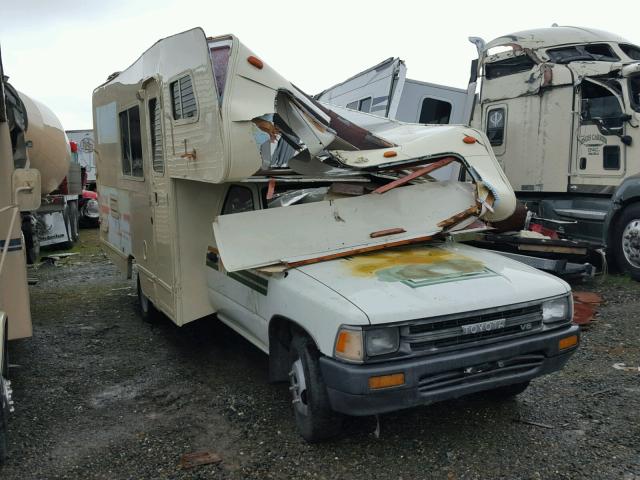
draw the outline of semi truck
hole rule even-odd
[[[533,378],[562,368],[579,344],[579,328],[572,324],[571,288],[562,280],[493,253],[454,242],[449,234],[512,215],[517,200],[482,131],[466,126],[426,126],[399,122],[318,103],[284,78],[231,34],[208,38],[200,27],[157,41],[129,67],[108,77],[92,94],[100,211],[100,239],[111,259],[136,284],[141,315],[149,321],[164,315],[179,326],[207,317],[224,323],[269,356],[269,380],[288,383],[297,430],[308,442],[320,441],[339,432],[343,416],[376,414],[486,391],[498,398],[520,394]],[[467,173],[467,180],[459,182],[457,174],[439,180],[430,175],[453,164]]]
[[[6,98],[13,94],[4,74],[0,50],[0,465],[5,461],[8,446],[6,438],[8,417],[13,410],[12,392],[8,369],[8,349],[10,340],[32,336],[32,329],[26,266],[25,242],[21,231],[20,212],[35,211],[39,208],[41,199],[41,177],[38,169],[30,168],[23,157],[24,153],[14,134],[15,114]],[[45,145],[39,146],[33,148],[47,147]],[[37,124],[32,128],[38,128]]]
[[[478,58],[472,62],[471,75],[466,98],[454,97],[427,100],[434,96],[424,88],[413,108],[419,112],[435,104],[441,111],[464,110],[468,116],[464,122],[484,131],[519,200],[533,213],[566,238],[578,240],[594,249],[603,247],[614,265],[640,280],[640,101],[640,47],[614,34],[589,28],[555,26],[509,34],[487,42],[477,37],[469,38],[477,47]],[[319,94],[317,98],[346,106],[348,102],[337,94],[347,90],[353,98],[367,94],[367,89],[352,79]],[[380,76],[387,79],[388,95],[384,101],[391,105],[404,95],[401,89],[391,86],[393,61]],[[387,117],[403,119],[398,111],[389,110]],[[395,69],[395,76],[402,77],[406,69]],[[455,119],[441,118],[448,121],[424,123],[455,123]],[[394,81],[394,85],[402,85],[402,78]],[[380,81],[376,88],[385,89]]]

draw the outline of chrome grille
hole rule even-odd
[[[408,350],[417,353],[465,344],[482,342],[504,337],[525,335],[542,329],[542,312],[540,303],[533,305],[516,306],[504,309],[484,312],[475,312],[437,319],[418,321],[401,329],[401,343],[409,347]],[[472,333],[464,333],[462,327],[497,320],[504,320],[504,326],[500,328]]]

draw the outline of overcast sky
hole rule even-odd
[[[469,35],[479,36],[487,40],[515,31],[548,26],[552,24],[586,26],[615,32],[635,43],[640,43],[640,2],[631,0],[614,2],[539,0],[533,2],[465,1],[389,1],[329,0],[309,2],[290,0],[255,1],[251,0],[156,0],[152,1],[130,0],[3,0],[0,9],[0,42],[5,70],[15,87],[48,105],[60,118],[66,129],[92,128],[91,93],[112,72],[124,69],[158,39],[197,26],[203,27],[207,35],[234,34],[285,77],[312,95],[388,57],[399,56],[406,61],[408,78],[466,88],[470,61],[475,57],[475,47],[466,40]]]

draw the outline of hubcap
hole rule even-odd
[[[290,384],[289,390],[292,392],[292,402],[296,410],[303,415],[308,415],[308,400],[307,395],[308,395],[303,367],[301,359],[298,358],[292,365],[291,371],[289,372]]]
[[[622,249],[627,262],[636,268],[640,268],[640,219],[634,219],[627,224],[622,234]]]

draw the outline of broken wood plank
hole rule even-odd
[[[375,238],[401,233],[405,233],[406,231],[405,229],[401,228],[397,227],[399,228],[394,228],[372,232],[370,235],[371,238]]]
[[[346,257],[385,249],[400,246],[424,242],[432,240],[432,235],[423,237],[382,244],[373,246],[358,248],[352,250],[344,251],[329,255],[297,261],[298,262],[283,263],[288,268],[295,268],[301,266],[313,264],[322,262]]]
[[[411,173],[403,177],[397,179],[374,190],[372,193],[382,194],[392,189],[405,184],[414,179],[432,172],[447,165],[456,159],[453,157],[446,157],[442,159],[421,168],[415,170]]]

